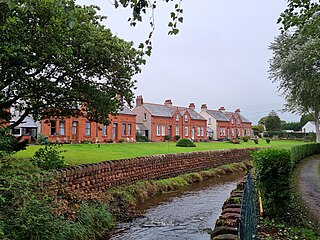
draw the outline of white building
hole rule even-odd
[[[314,121],[310,121],[306,123],[302,128],[302,132],[307,133],[316,133],[315,121],[314,123]]]

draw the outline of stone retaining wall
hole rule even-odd
[[[238,186],[231,193],[229,198],[224,202],[221,215],[219,217],[211,234],[211,240],[220,240],[224,239],[235,240],[239,240],[238,234],[239,228],[241,204],[242,197],[245,184],[245,179],[236,185]]]
[[[147,180],[168,178],[190,172],[196,172],[216,167],[228,163],[241,162],[250,159],[250,153],[257,148],[248,148],[246,149],[236,149],[213,151],[207,151],[187,153],[170,154],[149,156],[118,160],[109,161],[93,164],[86,164],[68,168],[57,171],[57,182],[51,189],[57,194],[65,194],[73,192],[89,193],[100,192],[112,187],[130,184],[140,180]]]

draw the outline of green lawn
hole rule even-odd
[[[248,143],[242,142],[239,144],[234,144],[222,142],[196,143],[197,147],[192,148],[176,147],[174,142],[166,143],[134,143],[112,144],[101,144],[99,149],[97,144],[83,144],[79,145],[77,144],[63,145],[60,150],[67,150],[63,154],[68,164],[75,165],[99,162],[107,160],[111,160],[136,157],[139,156],[148,156],[158,154],[163,154],[185,152],[226,149],[235,148],[239,148],[262,147],[266,146],[284,148],[289,148],[295,145],[302,144],[305,142],[297,141],[282,140],[272,141],[268,145],[264,140],[260,140],[257,146],[251,139]],[[13,156],[16,158],[28,158],[32,157],[36,150],[43,146],[30,145],[26,150],[18,152]]]

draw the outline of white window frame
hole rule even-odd
[[[184,116],[185,122],[189,122],[188,121],[189,118],[187,114]]]
[[[211,125],[211,118],[209,118],[208,121],[208,125]]]
[[[185,128],[185,136],[188,137],[189,135],[189,127],[187,125]]]
[[[157,125],[156,128],[156,135],[159,136],[161,135],[161,130],[160,125]]]
[[[176,135],[177,135],[181,134],[179,132],[179,127],[180,126],[176,125]]]
[[[165,136],[165,131],[166,127],[167,126],[163,125],[161,127],[161,135],[164,136]]]
[[[201,131],[200,127],[197,127],[197,136],[201,136]]]
[[[90,136],[91,134],[91,123],[90,122],[86,122],[85,134],[86,136]]]
[[[201,127],[201,135],[203,138],[204,134],[204,127]]]
[[[65,134],[65,121],[59,121],[59,135],[60,135],[64,136]]]
[[[176,114],[176,121],[179,121],[179,114]]]
[[[105,124],[103,124],[102,127],[102,135],[105,136],[107,135],[107,128]]]

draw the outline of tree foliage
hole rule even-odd
[[[275,40],[270,47],[273,52],[273,57],[270,63],[270,78],[275,82],[279,82],[279,88],[286,100],[286,109],[291,112],[297,112],[301,114],[312,114],[315,118],[317,137],[317,141],[320,141],[319,121],[320,115],[320,86],[319,82],[320,76],[320,36],[319,32],[320,18],[320,5],[316,2],[308,0],[288,0],[288,7],[280,17],[279,22],[283,23],[283,31]]]
[[[112,34],[110,30],[105,28],[100,22],[104,17],[96,15],[96,8],[92,6],[80,7],[72,0],[6,0],[0,2],[0,115],[0,123],[8,122],[11,116],[7,109],[13,106],[24,114],[11,127],[18,125],[29,113],[39,117],[60,116],[72,116],[85,115],[90,120],[100,122],[107,122],[107,114],[116,113],[125,101],[131,105],[135,81],[131,78],[140,71],[139,66],[144,62],[142,52],[133,48],[133,43],[122,40]]]
[[[268,116],[265,122],[265,127],[267,131],[276,131],[281,130],[281,120],[277,113],[275,111],[271,111]]]

